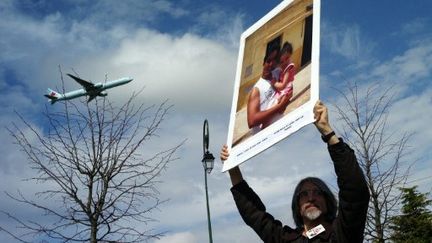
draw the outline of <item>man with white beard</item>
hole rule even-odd
[[[292,200],[292,209],[294,221],[296,225],[295,229],[288,226],[283,226],[281,222],[268,213],[260,198],[249,186],[243,178],[239,166],[228,171],[233,185],[231,190],[239,212],[246,224],[250,226],[265,243],[312,242],[353,243],[362,242],[365,225],[369,199],[369,191],[362,172],[358,164],[353,150],[339,138],[335,134],[329,123],[327,109],[322,102],[318,101],[314,108],[315,125],[320,133],[323,141],[327,143],[329,152],[332,159],[337,177],[337,181],[339,188],[339,206],[335,197],[327,186],[321,179],[314,177],[308,177],[301,180],[295,188]],[[221,160],[224,161],[230,156],[226,146],[221,150]]]

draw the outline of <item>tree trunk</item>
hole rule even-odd
[[[90,240],[91,243],[97,243],[97,222],[96,222],[93,220],[92,219],[91,225]]]

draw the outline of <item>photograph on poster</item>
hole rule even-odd
[[[230,159],[224,163],[223,172],[241,163],[266,149],[304,126],[313,122],[312,106],[318,98],[319,40],[319,10],[320,4],[318,0],[285,0],[241,35],[240,48],[230,120],[230,124],[227,144],[230,148]]]

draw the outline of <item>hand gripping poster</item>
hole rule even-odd
[[[224,164],[222,171],[226,171],[240,164],[285,138],[306,125],[313,122],[313,107],[319,96],[319,64],[320,0],[285,0],[244,32],[241,36],[239,54],[230,119],[227,145],[230,152],[230,157]]]

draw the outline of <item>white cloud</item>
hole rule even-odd
[[[138,90],[142,87],[146,86],[144,94],[147,99],[154,100],[169,98],[179,108],[187,110],[194,110],[213,109],[229,102],[234,75],[236,55],[228,50],[223,46],[214,41],[205,39],[195,35],[187,34],[180,37],[176,37],[147,30],[139,30],[133,37],[123,41],[118,49],[112,53],[108,53],[102,57],[96,57],[89,61],[93,64],[91,70],[110,70],[110,76],[117,76],[121,73],[125,73],[136,79],[128,85],[128,90]],[[84,72],[91,72],[83,63],[79,68]]]
[[[218,225],[215,225],[213,233],[214,242],[226,242],[233,243],[258,242],[262,242],[258,236],[250,227],[246,225],[237,213],[237,218],[230,218],[223,221]],[[206,242],[208,238],[202,237],[202,242]]]
[[[376,45],[371,41],[364,37],[359,26],[354,24],[353,25],[343,24],[334,24],[336,23],[323,22],[322,27],[322,36],[323,48],[325,48],[329,51],[345,58],[349,60],[355,60],[356,62],[360,62],[364,60],[369,60],[373,53],[373,51]]]
[[[410,42],[419,40],[424,39],[424,38],[429,36],[430,38],[430,34],[428,25],[430,21],[430,16],[417,16],[401,24],[400,28],[398,30],[391,34],[392,38],[396,38],[400,39],[409,40]]]
[[[206,33],[208,29],[213,30],[206,35],[207,38],[215,40],[220,43],[224,43],[228,46],[234,48],[232,49],[237,49],[239,45],[240,35],[244,31],[244,27],[243,23],[244,21],[245,15],[241,13],[233,13],[224,8],[214,5],[210,5],[203,11],[197,16],[197,24],[191,27],[191,31],[194,33]]]
[[[154,243],[196,243],[198,242],[196,237],[190,232],[181,232],[173,234],[172,234],[162,237],[158,240],[154,241]]]
[[[432,112],[432,88],[427,89],[414,95],[406,97],[396,101],[391,107],[389,121],[389,127],[401,128],[408,133],[414,133],[409,143],[411,150],[412,148],[413,155],[411,155],[412,161],[416,159],[420,159],[420,161],[430,160],[432,157],[432,151],[430,151],[430,138],[432,138],[432,129],[430,129],[430,124],[432,124],[432,116],[430,115]]]
[[[99,1],[94,5],[91,12],[97,16],[98,22],[105,21],[118,23],[122,19],[126,19],[131,22],[144,21],[153,21],[160,18],[165,15],[177,18],[187,15],[189,11],[183,8],[178,4],[174,2],[165,0],[138,1],[133,1],[121,2],[113,0],[107,1]]]
[[[404,90],[409,89],[411,85],[430,75],[432,70],[432,44],[429,42],[423,42],[407,50],[403,53],[393,58],[392,59],[377,66],[371,70],[371,75],[366,75],[365,78],[371,80],[382,80],[394,85],[397,84],[401,87],[404,87]]]

